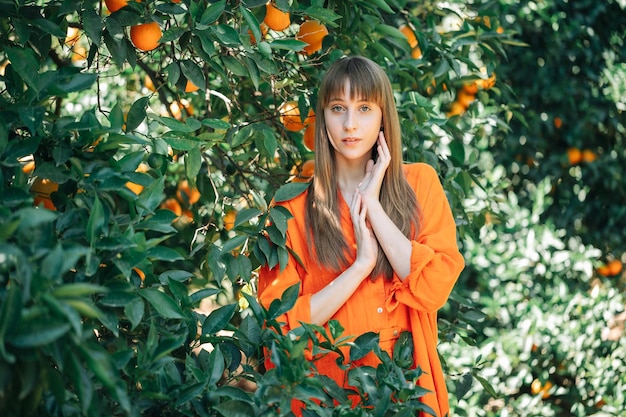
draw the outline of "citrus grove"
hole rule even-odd
[[[295,288],[265,310],[254,299],[258,266],[284,267],[289,253],[285,240],[290,213],[275,204],[301,194],[314,175],[316,86],[328,65],[346,53],[365,55],[382,65],[393,84],[402,127],[406,162],[426,161],[437,169],[453,210],[467,267],[439,317],[441,351],[454,415],[615,415],[625,400],[624,287],[623,193],[625,71],[623,33],[623,3],[613,0],[599,4],[500,0],[475,2],[391,0],[248,0],[118,0],[71,2],[0,1],[0,288],[0,414],[10,416],[231,416],[284,415],[297,397],[318,415],[415,415],[420,408],[419,370],[408,369],[400,348],[391,358],[377,351],[377,334],[345,335],[340,323],[332,322],[330,333],[306,322],[295,334],[283,335],[276,319],[295,303]],[[339,348],[352,342],[348,363],[373,350],[382,364],[367,377],[353,373],[354,389],[364,402],[351,411],[346,393],[315,373],[310,358]],[[268,351],[277,368],[264,370],[263,355]]]

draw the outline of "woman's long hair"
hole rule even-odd
[[[390,218],[407,237],[416,236],[419,230],[420,211],[414,191],[405,179],[402,166],[401,130],[393,94],[389,79],[381,67],[369,59],[357,56],[342,58],[331,66],[322,80],[319,91],[316,111],[315,148],[315,172],[307,198],[307,209],[306,218],[310,227],[308,237],[313,257],[328,269],[339,271],[348,266],[346,255],[349,248],[342,233],[339,212],[339,200],[334,149],[329,140],[324,115],[324,108],[328,106],[330,99],[343,91],[346,79],[350,84],[350,92],[352,97],[362,98],[375,103],[382,109],[383,130],[391,155],[391,161],[384,178],[380,192],[380,201],[383,208]],[[381,275],[390,280],[393,275],[393,270],[383,251],[379,248],[378,260],[371,275],[372,280]]]

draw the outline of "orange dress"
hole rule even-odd
[[[464,265],[464,261],[458,249],[456,235],[456,225],[448,202],[436,172],[431,166],[422,163],[404,165],[405,176],[415,192],[422,213],[419,235],[412,241],[411,268],[409,276],[402,282],[396,275],[389,281],[380,276],[377,280],[365,279],[345,304],[331,317],[341,323],[345,335],[358,336],[367,332],[375,332],[380,334],[381,347],[390,353],[401,331],[410,330],[414,341],[415,362],[424,372],[419,380],[419,385],[433,392],[422,397],[423,401],[442,417],[449,413],[448,394],[436,346],[438,341],[437,310],[444,305]],[[305,222],[306,192],[282,204],[295,216],[289,220],[286,245],[298,254],[303,266],[291,258],[282,273],[277,266],[272,269],[262,268],[259,277],[259,301],[267,308],[273,300],[279,299],[287,288],[300,282],[300,292],[294,307],[278,320],[285,322],[286,330],[298,327],[300,322],[310,323],[310,297],[336,278],[336,273],[330,272],[310,258],[307,240],[307,226]],[[318,371],[332,378],[341,386],[347,386],[346,372],[338,368],[333,355],[327,355],[315,362]],[[348,204],[341,198],[340,209],[342,229],[349,247],[355,248],[355,238]],[[368,355],[360,361],[359,365],[377,366],[378,360],[374,355]],[[356,251],[352,248],[347,261],[352,262],[356,256]]]

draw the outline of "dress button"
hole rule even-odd
[[[380,315],[383,311],[383,308],[381,307],[380,306],[377,310],[377,311]]]
[[[396,330],[394,330],[393,334],[394,336],[398,336],[398,331]]]

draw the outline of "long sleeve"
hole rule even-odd
[[[398,302],[408,305],[410,308],[425,312],[435,312],[445,304],[464,265],[464,260],[458,249],[456,235],[456,227],[452,213],[446,197],[435,170],[427,164],[414,164],[407,167],[407,179],[411,185],[415,187],[416,195],[421,211],[421,222],[418,236],[412,241],[411,268],[409,276],[403,281],[396,280],[393,296],[387,301],[391,308]]]

